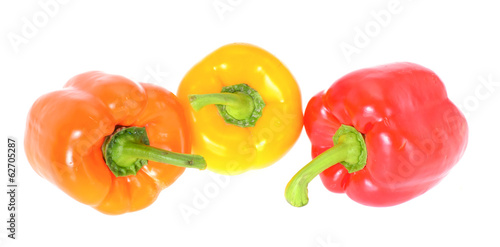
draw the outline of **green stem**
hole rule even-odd
[[[199,155],[185,154],[173,152],[157,148],[142,144],[137,144],[129,143],[124,145],[123,146],[123,153],[127,155],[124,155],[129,158],[134,158],[147,160],[167,164],[173,165],[181,167],[202,169],[206,169],[206,164],[204,158]]]
[[[226,109],[229,114],[235,118],[241,120],[250,117],[255,108],[254,105],[253,100],[249,95],[242,93],[215,93],[213,94],[201,94],[189,95],[190,103],[194,110],[198,111],[205,106],[214,104],[226,106]]]
[[[220,115],[226,123],[232,124],[241,127],[253,127],[261,116],[265,105],[264,101],[258,92],[246,84],[237,84],[223,87],[220,93],[206,94],[194,94],[188,96],[191,105],[195,111],[199,111],[205,106],[214,104],[218,109]]]
[[[109,168],[116,177],[122,176],[135,175],[143,166],[147,164],[148,160],[182,167],[202,169],[206,169],[206,163],[203,157],[198,155],[177,153],[149,146],[149,140],[145,128],[135,127],[125,127],[119,129],[105,140],[102,147],[103,156]]]
[[[305,206],[308,202],[308,193],[307,186],[312,180],[314,178],[322,172],[335,164],[340,163],[345,166],[349,173],[352,173],[363,169],[366,164],[367,155],[365,142],[361,134],[351,126],[342,125],[337,131],[333,138],[335,145],[318,156],[297,172],[287,185],[285,192],[285,199],[292,205],[298,207]]]

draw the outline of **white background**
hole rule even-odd
[[[6,136],[18,138],[18,239],[14,241],[6,238],[7,194],[2,191],[0,203],[0,246],[325,246],[500,246],[500,179],[499,142],[500,70],[500,7],[497,1],[412,1],[408,0],[346,1],[254,1],[247,0],[161,1],[61,1],[47,11],[42,5],[50,0],[30,1],[5,1],[0,2],[0,68],[2,120],[1,125],[1,157],[6,158]],[[450,97],[467,116],[470,132],[468,148],[462,159],[443,181],[427,193],[411,201],[395,207],[375,208],[359,205],[343,195],[328,192],[317,178],[309,186],[310,203],[302,208],[294,208],[285,201],[283,191],[289,179],[310,160],[310,144],[304,131],[292,150],[279,162],[268,168],[233,177],[218,177],[207,171],[186,171],[176,183],[162,192],[156,202],[145,210],[119,216],[107,216],[77,202],[37,175],[28,164],[23,151],[22,142],[27,113],[31,105],[40,95],[60,88],[72,76],[90,70],[97,70],[122,75],[137,81],[155,83],[175,92],[180,81],[189,68],[218,47],[233,42],[245,42],[257,45],[273,53],[290,69],[301,87],[304,109],[308,99],[346,73],[357,69],[398,61],[407,61],[424,65],[437,73],[446,85]],[[340,47],[357,44],[356,53],[346,56]],[[6,166],[0,170],[0,185],[7,187]],[[197,214],[188,216],[181,214],[181,207],[193,207]],[[374,16],[387,12],[392,14],[381,22]],[[35,25],[36,30],[23,34],[26,25]],[[12,43],[13,37],[22,38],[19,44]],[[489,89],[480,81],[490,81]],[[209,198],[203,202],[199,193]],[[361,31],[369,37],[363,41]],[[224,182],[216,184],[217,178]]]

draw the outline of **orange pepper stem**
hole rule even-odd
[[[253,127],[258,119],[262,116],[262,112],[265,104],[262,98],[258,92],[246,84],[238,84],[229,86],[223,87],[221,93],[205,94],[193,94],[188,96],[191,105],[194,110],[197,111],[201,110],[205,106],[214,104],[218,109],[220,115],[226,123],[229,123],[241,127]]]
[[[285,198],[292,206],[301,207],[308,203],[308,195],[307,187],[314,177],[335,164],[340,163],[351,173],[362,170],[366,164],[367,156],[366,146],[363,136],[354,128],[350,126],[342,125],[337,131],[334,136],[333,139],[335,145],[331,148],[319,155],[305,166],[298,172],[294,176],[287,185],[285,192]]]
[[[198,155],[177,153],[149,146],[149,140],[145,128],[141,127],[124,127],[119,129],[105,139],[102,150],[106,163],[115,176],[119,177],[122,176],[135,175],[143,166],[147,164],[148,160],[182,167],[202,169],[206,169],[206,163],[203,157]]]

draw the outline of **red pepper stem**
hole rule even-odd
[[[142,167],[148,163],[148,160],[171,165],[182,167],[202,169],[206,169],[206,163],[203,157],[198,155],[177,153],[149,146],[149,140],[145,128],[137,127],[124,127],[119,129],[105,139],[102,148],[103,156],[111,172],[117,177],[124,176],[135,175]]]
[[[340,163],[345,166],[349,173],[355,172],[363,169],[366,163],[366,148],[364,140],[361,134],[351,126],[342,125],[337,131],[333,137],[335,145],[318,156],[297,172],[287,185],[285,192],[285,198],[292,206],[301,207],[308,203],[308,192],[307,187],[310,182],[323,171],[336,164]]]

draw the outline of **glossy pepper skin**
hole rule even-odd
[[[122,176],[115,176],[106,165],[101,148],[106,137],[111,135],[118,126],[130,126],[145,127],[149,137],[150,145],[175,152],[190,153],[191,136],[183,110],[173,93],[154,85],[142,83],[138,84],[120,76],[105,74],[101,72],[88,72],[76,76],[69,80],[62,90],[55,91],[42,96],[33,105],[28,116],[25,137],[25,149],[28,160],[34,170],[41,176],[54,184],[70,196],[80,202],[89,205],[106,214],[120,214],[142,209],[154,202],[161,190],[172,184],[183,172],[185,168],[151,161],[140,169],[136,175]]]
[[[332,138],[341,125],[352,126],[361,133],[366,145],[366,164],[361,170],[350,173],[342,164],[334,163],[320,174],[324,186],[332,192],[345,193],[353,200],[362,204],[372,206],[390,206],[400,204],[420,195],[434,186],[447,175],[451,168],[459,161],[465,150],[468,138],[467,122],[462,114],[448,98],[444,85],[435,73],[419,65],[410,63],[395,63],[376,67],[359,70],[346,75],[337,81],[327,90],[316,95],[309,101],[305,113],[304,125],[312,144],[312,154],[313,158],[331,149],[333,145]],[[304,206],[303,202],[295,206]]]
[[[197,64],[186,74],[179,87],[177,95],[188,114],[194,136],[193,141],[193,152],[206,158],[208,170],[227,175],[236,175],[252,169],[258,169],[266,167],[277,161],[291,148],[298,138],[302,130],[303,120],[300,91],[295,79],[285,66],[274,56],[261,48],[248,44],[237,43],[224,46],[210,54]],[[190,102],[192,95],[218,94],[226,86],[230,87],[242,84],[246,84],[259,93],[265,105],[262,109],[262,116],[256,121],[255,126],[241,127],[225,122],[215,105],[207,105],[198,111],[194,110]],[[236,109],[242,108],[236,105]]]

